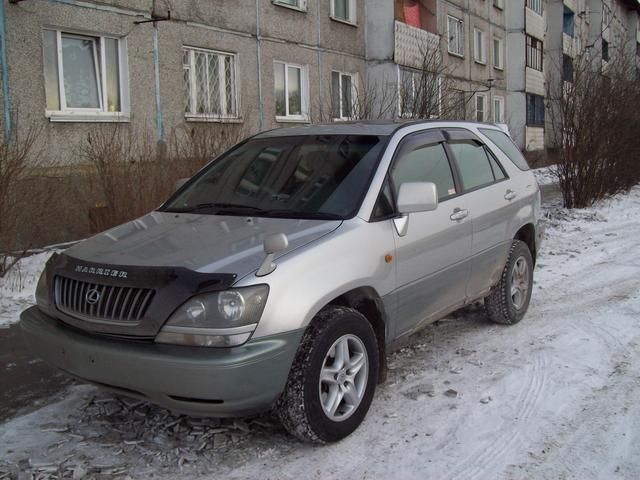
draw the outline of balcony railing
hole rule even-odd
[[[426,59],[434,59],[433,55],[441,56],[440,47],[440,36],[422,29],[411,26],[399,21],[395,21],[395,40],[394,59],[395,63],[408,67],[417,68],[421,68],[424,64]]]

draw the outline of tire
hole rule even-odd
[[[491,290],[489,294],[484,300],[485,308],[489,319],[497,324],[511,325],[519,322],[525,315],[529,305],[533,284],[533,262],[530,250],[526,244],[519,240],[514,240],[511,246],[508,258],[499,282]]]
[[[286,430],[303,441],[322,443],[336,442],[351,434],[362,422],[370,406],[375,390],[379,366],[378,348],[375,333],[371,325],[362,314],[351,308],[330,305],[319,312],[306,330],[293,363],[285,389],[276,407],[277,414]],[[339,366],[338,350],[344,355],[344,341],[348,347],[346,358],[350,359],[353,367]],[[335,405],[339,406],[332,415],[325,405]],[[339,393],[344,396],[337,402],[330,402],[330,398],[338,399]],[[319,381],[323,371],[325,380]]]

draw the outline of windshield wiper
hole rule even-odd
[[[174,208],[169,208],[164,211],[175,213],[194,213],[206,210],[212,210],[216,213],[228,213],[226,214],[238,213],[257,212],[262,212],[263,210],[258,207],[229,203],[218,203],[213,202],[209,203],[202,203],[192,207]]]

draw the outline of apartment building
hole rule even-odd
[[[506,34],[505,25],[505,2],[501,0],[482,1],[474,0],[394,0],[371,0],[368,4],[366,41],[369,78],[377,85],[395,89],[399,98],[395,116],[406,116],[408,107],[403,100],[407,97],[406,90],[415,89],[416,75],[420,75],[424,65],[425,56],[437,49],[440,55],[436,72],[441,78],[446,77],[447,91],[439,91],[440,112],[444,109],[446,103],[453,103],[455,108],[447,108],[447,117],[502,123],[506,120],[507,105],[505,47]]]
[[[640,67],[640,3],[636,0],[548,0],[547,31],[544,53],[545,57],[546,80],[555,98],[562,94],[563,88],[574,81],[574,61],[594,61],[606,75],[608,63],[614,60],[618,54],[635,61],[636,67]],[[555,148],[555,137],[560,124],[551,117],[553,109],[547,104],[545,148]],[[551,97],[548,102],[556,101]]]
[[[166,140],[173,130],[202,122],[243,124],[247,132],[313,121],[349,118],[352,93],[366,73],[365,50],[365,0],[252,0],[222,1],[194,0],[187,2],[176,0],[2,0],[0,12],[3,68],[3,128],[5,135],[15,128],[16,118],[22,126],[34,121],[41,125],[47,147],[46,152],[53,160],[70,161],[73,147],[98,123],[118,123],[128,129],[152,129],[157,140]]]
[[[546,87],[544,61],[544,47],[548,12],[546,0],[509,0],[507,9],[506,28],[507,32],[506,67],[508,72],[507,83],[509,111],[507,121],[512,136],[520,148],[529,151],[539,151],[544,148],[545,130],[545,101]]]
[[[588,41],[591,54],[602,61],[604,70],[606,70],[607,63],[622,55],[637,59],[640,54],[640,2],[636,0],[587,0],[587,9],[590,20],[589,36]]]

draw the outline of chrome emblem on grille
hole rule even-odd
[[[87,304],[92,305],[96,304],[100,299],[100,292],[96,289],[95,288],[87,291],[85,298]]]

